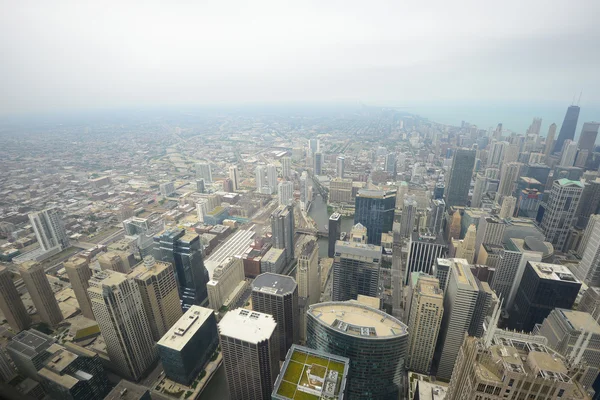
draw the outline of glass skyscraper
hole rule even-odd
[[[446,187],[445,200],[447,207],[454,206],[466,206],[467,204],[469,191],[477,151],[468,149],[457,149],[454,155],[450,172]]]
[[[354,224],[360,223],[367,228],[368,244],[381,245],[381,234],[392,231],[396,198],[396,191],[366,190],[360,190],[356,196]]]
[[[566,113],[557,139],[554,148],[553,153],[557,153],[562,151],[563,144],[567,140],[573,140],[575,135],[576,128],[580,111],[580,106],[571,105],[568,108]]]

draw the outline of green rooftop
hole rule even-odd
[[[574,185],[578,186],[582,188],[584,187],[583,183],[580,181],[571,180],[564,178],[560,179],[558,181],[561,186],[565,186]]]

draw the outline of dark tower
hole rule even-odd
[[[580,106],[571,105],[568,108],[565,116],[557,139],[554,148],[553,153],[561,152],[564,143],[566,139],[572,140],[574,139],[578,118],[580,111]]]

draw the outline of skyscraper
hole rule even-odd
[[[199,193],[205,193],[205,182],[203,178],[196,180],[196,191]]]
[[[355,201],[355,209],[354,224],[361,224],[367,228],[368,244],[381,245],[381,234],[392,231],[396,198],[395,199],[396,191],[367,190],[363,189],[358,192]]]
[[[292,277],[270,273],[263,273],[255,278],[252,284],[252,308],[255,311],[272,315],[277,324],[277,332],[279,347],[279,355],[282,361],[291,345],[298,342],[299,328],[298,286]]]
[[[278,183],[278,196],[279,204],[284,205],[288,205],[292,203],[294,196],[293,197],[294,190],[294,186],[293,182],[287,181]]]
[[[579,258],[583,258],[583,255],[588,246],[588,244],[590,241],[592,233],[599,229],[600,227],[595,227],[598,223],[600,226],[600,215],[596,214],[592,214],[589,218],[585,227],[585,231],[577,249],[577,253],[576,253]],[[577,275],[580,280],[584,280],[586,278]],[[581,266],[581,262],[579,265]]]
[[[366,238],[367,232],[364,226],[358,224],[353,227],[349,241],[336,241],[332,275],[332,300],[336,301],[355,300],[358,295],[362,295],[374,297],[378,297],[379,293],[378,289],[380,274],[382,247],[366,243]]]
[[[472,223],[468,228],[465,237],[462,241],[457,249],[455,256],[457,258],[461,258],[466,259],[469,264],[472,264],[474,261],[475,252],[476,234],[476,226]]]
[[[34,329],[24,330],[12,337],[6,348],[7,353],[13,361],[20,374],[31,379],[38,380],[37,372],[52,355],[46,350],[56,343],[56,339]]]
[[[270,190],[271,194],[276,192],[277,188],[278,181],[277,176],[277,170],[274,164],[268,164],[266,168],[267,178],[267,184]]]
[[[501,210],[499,214],[499,218],[502,219],[512,218],[515,210],[516,204],[516,199],[514,196],[510,195],[511,196],[504,197],[502,201],[502,205]]]
[[[322,153],[318,152],[315,152],[313,156],[313,174],[316,175],[321,175],[322,173],[322,168],[323,160]]]
[[[219,337],[223,359],[223,363],[231,400],[270,400],[273,387],[279,371],[279,362],[280,358],[277,331],[277,324],[271,315],[244,309],[237,309],[226,313],[218,325]]]
[[[239,186],[238,167],[235,165],[233,165],[229,167],[229,178],[231,182],[233,187],[233,191],[235,192],[239,190]]]
[[[490,148],[488,155],[488,160],[487,165],[490,167],[500,167],[504,158],[504,155],[508,148],[509,143],[505,141],[493,141]]]
[[[285,179],[290,179],[292,175],[291,172],[291,158],[287,156],[281,158],[282,173],[282,177]]]
[[[106,347],[111,363],[121,376],[134,380],[138,380],[156,360],[157,354],[148,318],[144,310],[143,300],[138,287],[132,279],[128,279],[125,274],[112,271],[103,271],[90,278],[88,292],[95,318],[106,343]]]
[[[336,160],[336,176],[343,179],[344,178],[345,168],[345,157],[341,156],[338,156]]]
[[[564,179],[554,181],[549,195],[548,202],[541,221],[541,228],[547,241],[551,242],[556,248],[561,251],[565,245],[569,229],[576,222],[576,212],[583,189],[583,184],[579,181],[575,181]]]
[[[163,197],[167,197],[172,195],[175,191],[175,183],[173,182],[160,183],[159,188],[160,193]]]
[[[532,123],[529,128],[528,127],[527,133],[531,133],[537,135],[539,135],[541,128],[542,119],[537,117],[535,118],[534,118]]]
[[[571,140],[567,139],[564,143],[564,147],[559,165],[563,167],[572,167],[575,162],[578,150],[577,143]]]
[[[285,249],[285,255],[286,265],[294,259],[294,240],[295,230],[294,215],[292,207],[288,205],[279,205],[279,207],[274,210],[270,217],[272,236],[273,234],[273,247],[280,249]]]
[[[516,162],[510,162],[502,165],[501,169],[501,173],[500,182],[498,188],[498,194],[502,197],[513,195],[514,191],[516,182],[520,175],[521,167],[522,169],[523,164]]]
[[[598,133],[600,127],[600,123],[596,122],[585,122],[583,125],[578,142],[578,146],[580,150],[587,150],[590,152],[587,154],[593,154]]]
[[[431,233],[435,235],[441,235],[443,228],[443,223],[445,212],[445,204],[444,200],[440,198],[431,200],[429,210],[429,214],[427,218],[428,228]]]
[[[70,245],[59,210],[54,207],[42,211],[30,213],[28,216],[36,236],[38,242],[41,248],[45,252],[58,252],[65,249]]]
[[[404,201],[404,205],[401,216],[400,235],[402,238],[406,238],[410,237],[413,231],[417,212],[418,204],[415,198],[411,196],[406,196]]]
[[[8,323],[15,332],[18,332],[28,328],[31,324],[31,319],[28,314],[12,279],[11,274],[6,267],[0,266],[0,309]]]
[[[320,301],[321,289],[321,278],[318,259],[318,243],[314,240],[310,240],[303,244],[298,258],[298,262],[296,270],[296,281],[298,285],[298,302],[300,310],[299,321],[299,339],[303,344],[306,340],[306,312],[309,306]]]
[[[454,155],[451,168],[449,172],[448,184],[446,186],[445,200],[447,207],[454,206],[467,206],[469,190],[475,162],[476,152],[475,150],[463,149],[457,149]]]
[[[480,249],[482,244],[488,244],[501,245],[506,228],[506,224],[502,221],[494,217],[485,217],[480,219],[477,231],[475,247],[475,257],[478,261]]]
[[[580,107],[578,106],[572,105],[568,107],[559,134],[554,147],[553,153],[557,153],[562,151],[563,145],[566,140],[573,140],[575,135],[576,128],[580,111]]]
[[[199,235],[187,232],[183,229],[174,229],[162,232],[160,235],[154,237],[154,258],[157,260],[170,263],[175,267],[175,271],[179,287],[179,292],[183,299],[183,292],[188,292],[193,293],[194,299],[194,304],[199,305],[207,298],[207,290],[206,285],[208,281],[208,273],[204,266],[202,252]]]
[[[432,267],[437,259],[446,257],[447,253],[447,248],[446,243],[441,235],[432,233],[425,231],[419,232],[412,232],[410,236],[409,246],[405,270],[405,274],[403,278],[405,286],[408,284],[411,274],[415,272],[423,272],[427,274],[432,274]]]
[[[335,246],[336,242],[340,239],[341,231],[341,214],[337,213],[333,213],[329,218],[328,231],[328,257],[333,259],[335,252]]]
[[[137,285],[141,295],[145,313],[146,313],[154,340],[158,341],[183,314],[179,296],[177,281],[175,275],[173,266],[169,263],[163,262],[156,262],[152,256],[147,256],[143,261],[128,274],[128,278],[132,279]]]
[[[79,257],[73,257],[63,264],[67,274],[83,316],[93,320],[94,316],[92,311],[91,304],[87,291],[89,284],[88,282],[92,275],[89,265],[86,259]]]
[[[348,375],[346,400],[370,399],[397,399],[400,393],[404,393],[404,379],[408,342],[408,329],[402,322],[384,312],[355,301],[345,302],[325,302],[310,306],[307,315],[307,347],[351,359]]]
[[[472,321],[478,297],[479,291],[477,283],[470,270],[468,263],[464,260],[459,259],[455,259],[451,264],[448,278],[447,291],[444,296],[444,313],[442,321],[436,353],[440,355],[438,361],[437,378],[449,380],[451,376],[460,347]]]
[[[408,318],[409,336],[409,341],[407,355],[407,369],[420,373],[429,375],[435,347],[437,340],[444,310],[443,305],[444,292],[440,289],[438,279],[431,276],[421,275],[418,279],[416,287],[412,294],[412,298],[410,310],[410,314]]]
[[[132,255],[121,251],[109,251],[102,254],[98,257],[98,262],[102,270],[112,270],[118,272],[124,273],[128,273],[131,269],[133,257]]]
[[[196,177],[200,179],[205,179],[203,180],[207,183],[213,183],[211,167],[209,163],[203,162],[205,163],[197,163],[196,166]]]
[[[388,153],[386,157],[385,164],[385,171],[389,174],[395,177],[396,173],[396,157],[395,153]]]
[[[554,147],[554,140],[556,132],[557,127],[555,123],[552,123],[549,127],[548,133],[546,137],[544,152],[546,158],[550,155]]]
[[[263,189],[267,186],[265,175],[265,167],[260,165],[255,168],[255,180],[256,184],[257,192],[262,193]]]
[[[508,323],[508,328],[529,332],[538,324],[544,320],[554,308],[562,308],[571,309],[580,290],[581,283],[566,266],[560,265],[529,261],[526,266],[519,286],[516,295]]]
[[[592,215],[592,218],[588,221],[588,226],[584,234],[582,246],[582,257],[579,263],[573,267],[573,272],[577,278],[589,286],[600,286],[600,215]]]
[[[480,207],[484,192],[487,182],[487,178],[481,174],[477,174],[475,179],[475,183],[471,203],[471,207],[476,208]]]
[[[19,272],[42,321],[51,326],[55,326],[64,319],[45,272],[42,264],[31,261],[26,261],[19,266]]]

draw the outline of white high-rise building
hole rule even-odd
[[[427,275],[420,275],[418,279],[416,287],[413,292],[408,322],[409,332],[409,341],[407,355],[407,369],[421,373],[426,374],[430,373],[431,366],[444,310],[443,304],[444,296],[443,292],[440,288],[438,279]]]
[[[292,175],[291,172],[291,158],[286,156],[281,158],[282,173],[282,177],[285,179],[290,179]]]
[[[51,326],[55,326],[61,322],[64,318],[49,282],[42,264],[32,261],[27,261],[19,265],[19,272],[24,283],[30,295],[34,305],[42,321]]]
[[[476,226],[472,223],[468,228],[465,237],[460,243],[457,249],[455,256],[457,258],[461,258],[466,259],[469,264],[472,264],[474,261],[475,250],[476,236]]]
[[[93,320],[94,318],[89,297],[87,291],[92,273],[87,260],[80,257],[74,257],[64,263],[64,267],[67,273],[72,289],[74,292],[82,314],[85,317]]]
[[[516,198],[513,196],[508,196],[503,198],[502,203],[501,212],[500,210],[499,218],[502,219],[512,218],[515,210],[516,204]]]
[[[202,178],[207,183],[213,183],[211,167],[209,163],[199,163],[197,164],[196,165],[196,174],[197,178]]]
[[[272,315],[244,309],[238,309],[227,312],[218,325],[219,339],[222,352],[224,367],[231,400],[270,400],[274,384],[279,371],[279,350],[278,337],[276,328],[277,324]]]
[[[293,182],[287,181],[278,183],[278,194],[279,204],[288,205],[292,203],[293,199],[294,186]]]
[[[112,365],[123,376],[131,380],[138,380],[156,360],[157,353],[148,318],[144,310],[143,300],[138,287],[135,282],[122,273],[106,270],[95,275],[90,279],[88,291],[94,315],[106,344],[106,348]]]
[[[506,224],[502,221],[494,217],[481,217],[477,229],[475,248],[475,258],[478,259],[482,244],[488,244],[501,245],[503,241],[503,237],[506,229]]]
[[[345,157],[341,156],[338,156],[336,162],[336,176],[339,178],[344,178],[345,168]]]
[[[54,207],[42,211],[30,213],[28,216],[35,233],[38,242],[41,248],[45,252],[54,251],[59,252],[65,249],[70,245],[68,236],[67,235],[58,209]]]
[[[481,174],[477,174],[475,179],[475,183],[471,203],[471,207],[475,208],[479,208],[481,205],[481,203],[485,189],[485,187],[487,182],[487,178]]]
[[[238,170],[237,166],[233,165],[229,167],[229,178],[232,183],[234,192],[239,190],[239,183]]]
[[[277,171],[276,167],[272,164],[268,164],[266,168],[267,178],[267,184],[269,188],[271,193],[275,193],[277,189],[278,180],[277,177]]]
[[[571,167],[574,165],[577,154],[578,147],[577,146],[577,142],[570,140],[566,140],[563,146],[564,149],[561,158],[559,165],[565,167]]]
[[[224,306],[229,308],[243,294],[244,290],[249,284],[245,279],[243,263],[242,259],[238,257],[228,257],[213,268],[209,264],[215,261],[207,261],[206,264],[213,270],[211,279],[207,284],[209,307],[216,311]]]
[[[304,344],[306,340],[306,313],[310,305],[320,302],[321,286],[321,278],[318,259],[318,244],[314,239],[304,243],[299,255],[296,273],[296,279],[298,286],[298,301],[300,309],[299,328],[299,340]]]
[[[593,231],[600,229],[600,226],[596,227],[596,225],[600,225],[600,214],[594,214],[589,217],[587,225],[586,225],[583,237],[577,249],[577,254],[579,258],[583,258],[583,255],[587,247],[591,236]],[[585,280],[585,276],[584,278],[577,276],[581,281]]]
[[[255,168],[255,180],[256,184],[257,192],[262,192],[263,188],[266,186],[265,171],[265,167],[260,165]]]
[[[516,182],[519,177],[521,168],[523,164],[516,162],[511,162],[502,164],[501,171],[501,175],[499,184],[498,189],[498,193],[501,197],[508,196],[512,195],[513,193]]]
[[[588,225],[584,234],[584,239],[586,242],[581,261],[576,266],[573,271],[576,277],[587,284],[589,286],[600,286],[600,222],[600,215],[591,215]]]
[[[580,181],[576,181],[565,179],[560,179],[553,182],[545,211],[540,225],[547,241],[552,243],[557,251],[562,251],[567,241],[569,230],[575,223],[577,218],[576,213],[584,186]]]
[[[504,154],[509,145],[509,143],[505,141],[494,141],[491,146],[489,153],[487,166],[491,167],[495,167],[500,166],[504,158]]]

